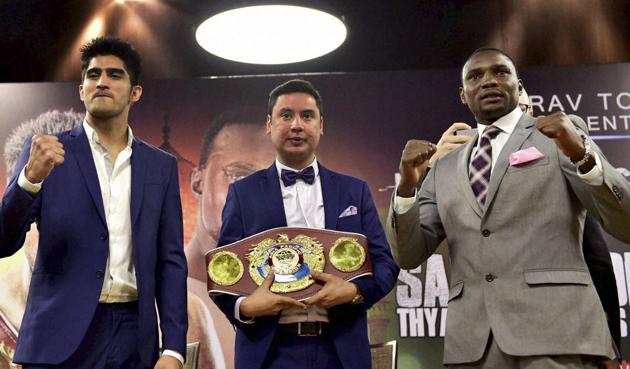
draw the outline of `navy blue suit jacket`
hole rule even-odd
[[[99,183],[89,143],[83,127],[79,126],[71,131],[60,133],[58,137],[65,150],[65,161],[44,180],[41,191],[35,197],[17,185],[17,177],[27,162],[31,143],[27,141],[4,196],[0,213],[0,256],[12,255],[21,247],[32,222],[37,222],[40,235],[37,255],[32,275],[26,309],[21,326],[14,361],[19,363],[56,364],[63,362],[77,349],[93,317],[101,292],[108,253],[108,232]],[[187,266],[183,250],[183,230],[176,158],[135,138],[132,145],[131,170],[131,209],[133,252],[139,299],[139,353],[145,365],[152,366],[158,358],[158,328],[155,304],[159,309],[164,348],[185,354],[187,324],[186,297]]]
[[[340,359],[346,369],[364,369],[372,367],[367,331],[367,309],[386,295],[395,285],[399,269],[393,260],[378,214],[366,183],[358,179],[331,171],[319,164],[319,172],[324,203],[326,229],[361,233],[367,237],[374,276],[358,278],[354,280],[366,300],[360,305],[343,304],[329,309],[330,333]],[[259,171],[230,185],[222,217],[222,225],[219,246],[228,244],[269,229],[287,225],[278,174],[275,164],[268,169]],[[234,307],[237,297],[228,295],[212,295],[213,299],[232,323],[237,327],[235,354],[235,369],[259,369],[268,351],[277,328],[278,316],[257,318],[253,324],[243,324],[234,318]],[[357,215],[339,218],[340,214],[351,204],[357,207]]]

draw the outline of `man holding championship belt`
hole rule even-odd
[[[290,368],[346,369],[371,367],[367,327],[367,309],[386,295],[395,285],[399,269],[394,262],[367,185],[364,181],[328,170],[316,161],[315,152],[323,131],[322,98],[310,82],[302,80],[291,80],[275,88],[269,95],[266,129],[277,152],[277,159],[268,169],[262,170],[232,184],[229,189],[224,210],[219,247],[242,241],[208,255],[210,284],[224,286],[223,293],[211,296],[237,329],[235,355],[235,369]],[[248,294],[239,292],[244,280],[251,281],[257,286]]]

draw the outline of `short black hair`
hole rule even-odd
[[[320,116],[323,116],[323,101],[321,95],[311,82],[300,79],[292,79],[277,86],[269,93],[269,97],[267,110],[267,114],[271,116],[273,108],[275,105],[279,96],[291,93],[306,93],[310,95],[315,99],[316,105],[319,110]]]
[[[264,126],[265,120],[263,112],[261,108],[256,108],[248,106],[238,108],[226,111],[219,115],[211,124],[208,128],[202,140],[198,169],[201,170],[205,169],[208,157],[212,151],[214,142],[215,139],[224,128],[233,125],[259,125],[262,129]]]
[[[139,54],[135,48],[129,43],[113,36],[104,36],[95,38],[81,48],[81,78],[84,79],[87,69],[92,58],[97,56],[112,55],[121,59],[130,78],[131,85],[134,86],[139,84],[141,68],[141,59]]]
[[[487,52],[489,51],[499,53],[505,56],[512,64],[514,68],[516,74],[517,80],[519,77],[518,69],[516,65],[516,64],[509,54],[507,54],[504,50],[497,48],[488,46],[484,46],[476,49],[470,54],[462,66],[462,69],[471,58],[475,55],[482,52]]]

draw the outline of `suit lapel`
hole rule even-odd
[[[521,148],[525,140],[530,136],[535,120],[525,114],[523,114],[520,119],[511,135],[498,156],[497,161],[492,172],[489,184],[488,192],[485,205],[484,210],[488,208],[495,196],[501,182],[509,166],[509,155]]]
[[[335,173],[330,171],[318,163],[320,180],[324,205],[325,217],[325,228],[327,229],[336,230],[338,218],[339,213],[340,195],[339,187],[336,183]]]
[[[146,178],[146,170],[148,166],[146,155],[146,146],[139,140],[134,137],[132,144],[131,169],[131,193],[130,208],[132,225],[135,223],[139,214],[143,199],[145,176]]]
[[[279,178],[276,166],[274,162],[266,171],[262,177],[260,183],[261,197],[266,200],[268,212],[267,214],[270,218],[270,224],[286,226],[287,224]]]
[[[483,217],[483,211],[475,196],[470,184],[469,173],[469,163],[471,154],[478,140],[478,134],[466,143],[464,148],[459,153],[457,160],[457,168],[456,173],[461,193],[463,193],[466,200],[474,211],[479,217]]]
[[[103,224],[107,226],[106,219],[104,212],[104,208],[102,195],[92,153],[87,136],[82,125],[80,125],[73,129],[70,134],[71,138],[68,143],[68,148],[75,154],[74,157],[79,167],[89,192]]]

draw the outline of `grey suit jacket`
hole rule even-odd
[[[451,364],[474,362],[482,357],[490,332],[504,353],[517,356],[530,355],[582,354],[613,357],[611,339],[605,316],[583,257],[582,248],[583,227],[586,210],[595,216],[609,233],[627,243],[630,239],[630,185],[606,160],[599,148],[594,147],[602,160],[604,185],[591,187],[577,176],[576,168],[554,143],[535,128],[535,119],[523,115],[498,158],[492,174],[485,206],[481,207],[476,200],[468,181],[468,163],[475,139],[436,161],[424,181],[413,207],[403,214],[395,214],[391,206],[386,227],[386,232],[395,258],[402,268],[414,268],[430,256],[445,237],[449,243],[451,268],[448,313],[445,342],[444,363]],[[532,146],[542,152],[544,157],[518,167],[509,165],[508,154]],[[579,117],[570,116],[577,128],[586,131],[586,126]]]

